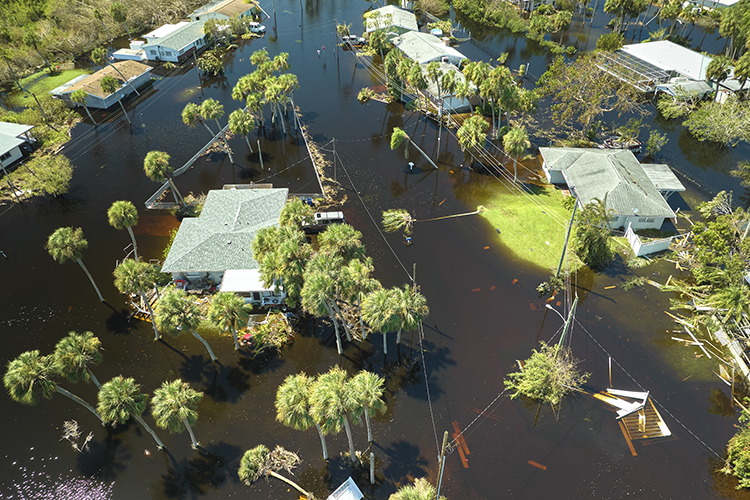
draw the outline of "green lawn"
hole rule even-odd
[[[515,192],[511,192],[504,186],[497,186],[483,203],[486,210],[482,213],[499,232],[498,237],[518,258],[547,269],[556,269],[563,248],[567,224],[572,213],[562,206],[563,195],[552,186],[540,186],[527,184],[532,193],[525,196]],[[569,250],[567,259],[575,261],[577,269],[578,261]]]
[[[87,71],[78,69],[66,69],[50,74],[46,68],[41,71],[19,80],[24,89],[39,96],[47,93],[51,90],[82,74],[87,74]],[[33,104],[33,98],[28,93],[25,97],[16,92],[11,99],[11,103],[15,105],[27,107]]]

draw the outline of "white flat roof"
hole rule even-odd
[[[265,287],[258,269],[249,269],[245,270],[226,270],[223,276],[219,291],[222,292],[232,292],[273,291],[275,287]]]
[[[690,49],[666,40],[634,44],[623,46],[621,50],[653,65],[665,71],[673,71],[697,81],[705,80],[705,72],[712,58]]]
[[[186,25],[190,22],[186,21],[184,21],[174,24],[166,24],[142,36],[145,38],[160,38],[168,35],[172,33],[181,27]]]

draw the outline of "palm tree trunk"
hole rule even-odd
[[[56,391],[61,394],[67,397],[83,406],[93,413],[100,421],[104,425],[105,423],[95,408],[85,401],[79,397],[63,388],[59,386],[56,386]]]
[[[345,413],[343,416],[344,425],[348,440],[350,451],[350,456],[352,463],[355,463],[356,458],[356,454],[352,437],[351,428],[348,417]]]
[[[184,425],[190,436],[192,443],[192,448],[194,449],[198,449],[200,445],[200,444],[196,439],[192,429],[187,419],[183,417],[182,421]]]
[[[191,331],[192,335],[197,339],[204,345],[208,352],[210,356],[212,361],[215,362],[217,359],[209,345],[206,340],[201,337],[196,331]]]
[[[250,143],[248,136],[246,135],[245,137],[250,153],[253,153],[253,150]]]
[[[373,440],[372,435],[371,422],[369,413],[369,409],[367,406],[365,409],[365,417],[368,435],[368,443],[372,443]]]
[[[119,103],[128,123],[132,125],[132,123],[119,97],[118,95],[118,103]]]
[[[387,356],[387,332],[385,331],[383,331],[383,343],[384,355]]]
[[[124,76],[116,67],[107,61],[107,64],[119,74],[123,79],[125,83],[127,83],[136,94],[136,95],[140,96],[140,94],[137,90]]]
[[[361,305],[359,298],[357,298],[357,307],[359,311],[359,316],[360,326],[363,338],[363,339],[367,339],[366,331],[364,327],[363,320]],[[750,227],[750,224],[747,226]]]
[[[96,126],[97,124],[97,122],[96,122],[87,106],[84,103],[84,107],[87,114],[91,120]]]
[[[401,343],[401,336],[403,328],[399,328],[399,330],[397,334],[397,337],[396,341],[398,345],[399,344]]]
[[[298,484],[291,480],[279,474],[272,470],[268,470],[268,474],[286,483],[291,486],[297,490],[310,500],[313,496],[308,492],[301,488]]]
[[[37,52],[44,61],[48,69],[51,69],[50,65],[48,61],[35,44],[34,47],[35,48]]]
[[[233,324],[232,327],[232,331],[235,348],[236,352],[241,347],[239,346],[237,329],[235,324]]]
[[[136,261],[140,260],[139,259],[137,244],[132,228],[129,226],[126,228],[131,238],[133,245],[135,257]]]
[[[93,372],[90,368],[86,367],[86,370],[89,376],[92,381],[96,386],[99,389],[101,389],[101,385],[97,378]]]
[[[341,322],[344,327],[348,342],[352,342],[352,338],[348,324],[342,312],[338,306],[337,302],[335,299],[331,301],[335,310],[341,319]]]
[[[77,259],[77,263],[78,262],[80,266],[88,277],[96,292],[101,302],[105,301],[100,292],[93,278],[84,264],[81,259]]]
[[[111,36],[109,34],[105,24],[102,18],[100,18],[100,23],[101,21],[104,30],[107,36],[107,39],[110,40],[111,40]]]
[[[155,322],[154,313],[153,309],[147,297],[143,291],[139,290],[140,295],[142,299],[145,303],[149,312],[151,320],[152,325],[155,333],[155,341],[159,341],[161,337]],[[158,291],[158,286],[157,289]]]
[[[132,37],[129,31],[128,27],[126,23],[123,23],[123,24],[126,29],[126,31],[128,34],[129,39],[133,40],[132,39]]]
[[[338,354],[342,356],[343,352],[339,330],[338,324],[336,320],[335,315],[333,311],[326,300],[325,305],[329,315],[331,318],[334,325],[335,331],[336,339]]]
[[[328,460],[328,456],[327,447],[326,443],[325,436],[320,425],[316,423],[316,428],[318,432],[321,442],[322,445],[323,455],[324,460]]]
[[[163,443],[153,430],[143,419],[140,415],[134,415],[134,417],[138,423],[140,423],[145,429],[154,439],[157,443],[158,449],[162,449],[166,447]]]

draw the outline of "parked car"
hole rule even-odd
[[[303,231],[307,234],[316,234],[324,230],[328,225],[339,223],[346,223],[343,212],[315,212],[312,223],[303,223],[302,226]]]
[[[342,36],[342,41],[349,44],[353,46],[361,46],[365,44],[366,44],[366,40],[362,37],[355,35],[344,35],[346,36]]]
[[[250,22],[249,25],[249,31],[252,33],[260,34],[264,34],[266,30],[266,27],[257,22]]]

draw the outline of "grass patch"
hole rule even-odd
[[[512,251],[517,258],[547,269],[556,269],[563,249],[567,223],[572,213],[563,207],[563,194],[550,185],[543,186],[527,184],[533,194],[526,196],[511,192],[503,186],[496,189],[483,204],[486,209],[482,214],[499,232],[498,236],[504,245]],[[570,250],[567,257],[575,259],[575,269],[581,264]]]
[[[38,96],[45,95],[50,91],[59,86],[82,74],[88,74],[87,71],[79,69],[66,69],[50,72],[46,69],[19,80],[21,84],[27,92],[32,92]],[[11,104],[18,106],[27,107],[35,105],[32,97],[28,94],[25,96],[15,93],[11,98]]]

